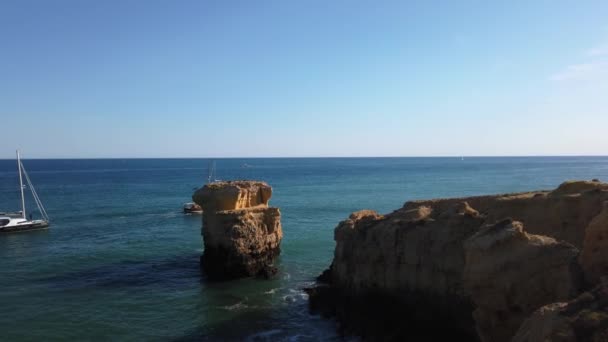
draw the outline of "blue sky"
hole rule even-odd
[[[190,157],[343,156],[556,155],[607,155],[608,151],[608,1],[164,1],[0,0],[0,116],[3,128],[0,158],[12,158],[18,146],[27,157]]]

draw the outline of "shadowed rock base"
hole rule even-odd
[[[430,295],[402,296],[392,296],[381,292],[352,296],[346,295],[334,287],[324,285],[305,289],[309,297],[309,309],[311,314],[318,314],[326,318],[335,318],[338,324],[338,333],[344,337],[357,336],[366,341],[429,341],[449,339],[451,341],[479,341],[473,327],[474,323],[471,315],[472,304],[456,298],[444,298],[442,303],[443,309],[451,310],[442,314],[431,304],[437,299]]]
[[[254,276],[266,279],[272,278],[279,271],[273,264],[274,260],[280,253],[280,247],[270,250],[262,255],[237,255],[228,251],[227,248],[219,247],[217,248],[206,248],[201,258],[201,265],[205,273],[212,279],[221,280],[225,280],[243,277]]]

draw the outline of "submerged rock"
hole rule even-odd
[[[279,208],[268,207],[268,202],[272,194],[272,189],[267,183],[252,181],[213,182],[196,191],[193,196],[193,200],[203,208],[203,224],[202,231],[204,246],[204,252],[201,259],[203,268],[210,278],[221,279],[255,276],[270,277],[278,272],[273,265],[275,257],[280,254],[280,244],[282,237],[281,216]]]
[[[579,260],[589,276],[589,285],[606,272],[603,254],[593,247],[599,245],[596,237],[587,243],[586,232],[598,231],[599,243],[603,243],[603,203],[608,200],[608,184],[595,181],[564,182],[556,190],[461,198],[429,200],[407,202],[402,208],[386,215],[367,210],[355,213],[336,227],[334,234],[336,245],[331,268],[321,277],[330,284],[310,293],[311,305],[317,308],[327,307],[321,301],[335,308],[323,310],[337,316],[343,330],[350,327],[354,333],[370,333],[364,326],[380,322],[383,329],[372,330],[380,334],[372,339],[383,339],[409,327],[442,327],[446,333],[461,334],[486,341],[508,341],[527,317],[541,306],[571,298],[581,292],[583,277]],[[391,310],[382,310],[372,303],[391,303]],[[361,307],[367,321],[352,316]],[[579,256],[580,249],[596,252],[590,257]],[[395,314],[403,319],[394,321]]]

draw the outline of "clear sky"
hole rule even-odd
[[[27,157],[190,157],[532,155],[608,155],[608,1],[320,1],[310,0],[244,1],[60,0],[1,0],[0,5],[0,158],[12,158],[18,146]]]

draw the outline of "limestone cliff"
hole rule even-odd
[[[593,289],[582,294],[570,302],[560,302],[547,305],[542,307],[523,323],[512,340],[512,342],[534,342],[538,341],[567,342],[603,342],[608,341],[608,283],[602,283]]]
[[[204,211],[216,212],[220,211],[252,208],[258,206],[267,207],[272,194],[272,189],[266,182],[250,181],[222,181],[210,183],[198,190],[193,195],[193,200],[200,205]]]
[[[570,243],[579,248],[582,247],[585,234],[585,229],[592,219],[599,214],[603,207],[603,202],[608,200],[608,183],[603,183],[596,181],[568,181],[563,183],[556,189],[552,191],[536,191],[532,192],[462,198],[415,201],[409,202],[404,205],[405,210],[423,206],[430,207],[436,212],[443,212],[455,203],[466,202],[484,216],[484,220],[489,223],[496,222],[509,217],[523,223],[527,232],[533,234],[550,236]]]
[[[586,281],[591,284],[599,282],[601,277],[608,274],[608,202],[604,202],[604,207],[602,212],[593,219],[587,228],[582,251],[580,257],[580,262],[585,272]]]
[[[579,292],[583,282],[581,267],[577,262],[584,241],[589,246],[598,244],[585,239],[587,227],[601,226],[603,203],[608,200],[608,184],[593,181],[564,182],[556,190],[499,195],[408,202],[400,209],[386,215],[380,215],[371,211],[356,212],[336,227],[334,236],[336,245],[333,262],[325,277],[331,284],[332,292],[352,298],[392,298],[388,302],[400,303],[404,309],[400,314],[415,313],[407,318],[425,322],[440,319],[462,332],[468,332],[484,341],[508,341],[515,333],[522,321],[541,306],[571,298]],[[588,263],[592,280],[605,270],[597,251]]]
[[[272,265],[275,258],[280,252],[280,244],[282,237],[281,216],[278,208],[268,207],[268,202],[272,195],[272,189],[267,183],[251,181],[212,182],[193,193],[193,200],[203,208],[203,224],[202,231],[204,247],[204,252],[201,261],[206,274],[211,278],[232,278],[262,275],[268,275],[277,271]]]
[[[566,300],[576,295],[581,285],[581,273],[576,262],[578,250],[569,243],[557,241],[550,237],[527,234],[522,223],[508,219],[493,225],[486,227],[465,241],[465,266],[463,276],[464,287],[476,305],[473,315],[475,320],[477,333],[482,341],[508,341],[524,319],[540,307],[550,302]]]

